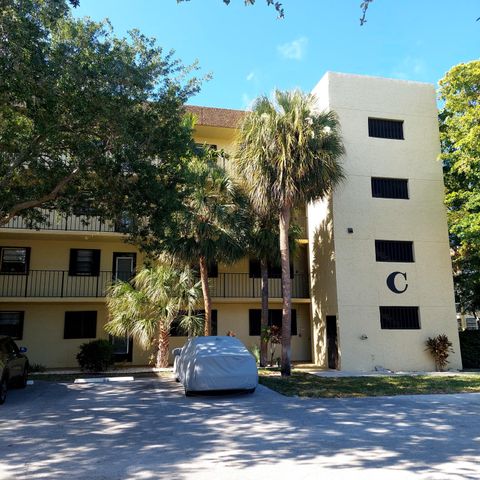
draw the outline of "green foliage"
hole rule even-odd
[[[446,196],[445,200],[447,207],[451,245],[453,252],[456,292],[463,310],[471,312],[475,312],[480,304],[480,227],[480,104],[479,100],[480,82],[480,61],[476,60],[465,64],[460,64],[452,68],[439,83],[440,87],[439,96],[444,103],[440,115],[441,160],[443,161]]]
[[[256,364],[259,365],[260,361],[260,349],[258,345],[256,344],[255,344],[251,346],[249,350],[250,352],[254,357],[256,361]]]
[[[46,372],[47,368],[45,365],[37,363],[34,363],[29,365],[29,373],[39,373]]]
[[[180,266],[174,259],[162,256],[151,267],[145,267],[138,272],[131,283],[118,281],[114,283],[108,291],[106,300],[109,313],[109,320],[105,326],[105,330],[112,335],[119,336],[130,335],[134,338],[146,349],[157,343],[157,366],[164,367],[168,361],[168,340],[172,323],[180,318],[180,328],[190,335],[198,334],[204,326],[202,320],[194,311],[200,297],[199,283],[195,279],[193,271],[188,267]]]
[[[262,328],[261,335],[261,341],[267,345],[267,348],[270,352],[270,366],[274,366],[275,364],[274,360],[275,356],[276,350],[277,345],[281,344],[282,338],[282,329],[275,325]]]
[[[173,214],[169,234],[162,246],[163,248],[187,262],[198,263],[199,257],[204,257],[209,264],[215,262],[230,263],[243,255],[244,251],[241,224],[242,220],[241,211],[237,203],[239,193],[232,179],[217,163],[217,152],[211,151],[202,156],[192,157],[187,167],[185,190],[181,207]]]
[[[435,337],[428,337],[425,343],[426,349],[432,356],[434,358],[436,370],[439,371],[444,371],[449,361],[448,362],[449,353],[453,352],[452,343],[445,334],[440,334]]]
[[[99,372],[108,370],[108,368],[114,364],[114,354],[113,345],[108,341],[103,339],[99,339],[85,343],[80,346],[80,351],[76,357],[81,369],[85,371],[94,372]]]
[[[343,170],[338,160],[344,151],[338,120],[334,112],[315,113],[315,96],[298,91],[284,92],[276,90],[273,101],[263,95],[255,102],[251,113],[246,116],[241,128],[235,158],[236,172],[248,186],[248,193],[255,208],[260,212],[278,212],[284,207],[304,206],[306,202],[321,198],[329,194],[333,187],[343,179]]]
[[[244,236],[242,210],[239,205],[239,193],[232,180],[218,164],[220,152],[206,150],[193,152],[185,168],[185,180],[182,186],[181,202],[169,218],[168,226],[163,235],[159,235],[155,228],[142,230],[137,241],[146,249],[153,251],[166,251],[185,262],[195,266],[202,279],[202,286],[205,308],[205,334],[210,334],[211,310],[211,302],[209,290],[207,266],[216,263],[230,264],[244,255],[246,251]]]
[[[175,206],[176,186],[183,167],[178,159],[185,155],[191,141],[191,124],[185,123],[183,105],[192,93],[198,91],[199,83],[197,79],[184,80],[190,70],[173,57],[173,52],[164,53],[155,41],[135,31],[131,31],[128,38],[116,38],[109,23],[73,18],[65,0],[2,0],[0,11],[0,202],[0,225],[19,212],[34,220],[39,218],[38,207],[56,208],[68,212],[77,207],[93,206],[101,216],[117,218],[126,214],[133,218],[152,212],[159,218]]]
[[[480,369],[480,330],[466,330],[459,333],[461,354],[462,360],[463,368],[474,369]]]

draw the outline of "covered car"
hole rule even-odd
[[[242,342],[236,338],[228,336],[210,336],[206,337],[195,337],[188,340],[183,348],[173,349],[174,361],[174,373],[175,379],[183,384],[186,395],[196,392],[242,390],[253,393],[258,383],[258,373],[255,359]]]

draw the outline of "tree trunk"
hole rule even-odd
[[[200,272],[202,291],[204,300],[205,316],[204,335],[207,336],[211,335],[211,300],[208,281],[208,275],[207,262],[205,257],[201,256],[199,262],[200,268]]]
[[[156,368],[164,368],[168,367],[169,347],[169,337],[170,335],[169,328],[165,328],[164,326],[160,326],[159,330],[158,339],[158,347],[156,361]]]
[[[291,210],[289,206],[283,206],[280,212],[279,219],[280,249],[283,305],[282,306],[282,337],[281,376],[290,376],[291,372],[291,289],[290,266],[289,243],[288,235],[290,223]]]
[[[260,348],[260,366],[265,367],[267,363],[267,350],[268,344],[264,339],[264,335],[265,331],[268,326],[268,303],[269,299],[268,278],[268,264],[266,259],[261,259],[260,263],[261,271],[261,325]]]

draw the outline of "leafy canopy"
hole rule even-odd
[[[446,193],[445,201],[447,208],[451,246],[454,254],[453,258],[454,264],[457,299],[465,310],[474,313],[480,305],[480,156],[480,61],[476,60],[452,68],[439,83],[440,87],[439,96],[443,104],[440,115],[441,158],[443,162]]]
[[[183,105],[190,95],[198,91],[199,81],[195,78],[188,80],[190,71],[175,59],[172,52],[165,53],[153,40],[133,30],[126,39],[116,37],[108,21],[96,22],[86,19],[73,19],[66,0],[1,0],[0,16],[0,225],[19,213],[30,218],[39,217],[35,207],[57,208],[68,212],[75,207],[94,206],[100,215],[109,216],[132,211],[133,215],[143,210],[168,208],[175,193],[176,176],[181,168],[179,160],[184,154],[191,140],[191,126],[183,122]]]

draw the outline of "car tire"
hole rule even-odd
[[[5,403],[7,393],[8,385],[7,377],[5,375],[0,381],[0,405]]]
[[[256,388],[250,388],[252,389],[247,389],[246,392],[248,394],[253,394],[255,392]]]
[[[185,390],[185,396],[188,397],[192,397],[193,395],[194,394],[190,391],[186,389]]]
[[[27,364],[24,368],[22,375],[19,379],[17,383],[17,388],[23,389],[24,388],[27,386],[28,374],[28,367]]]

